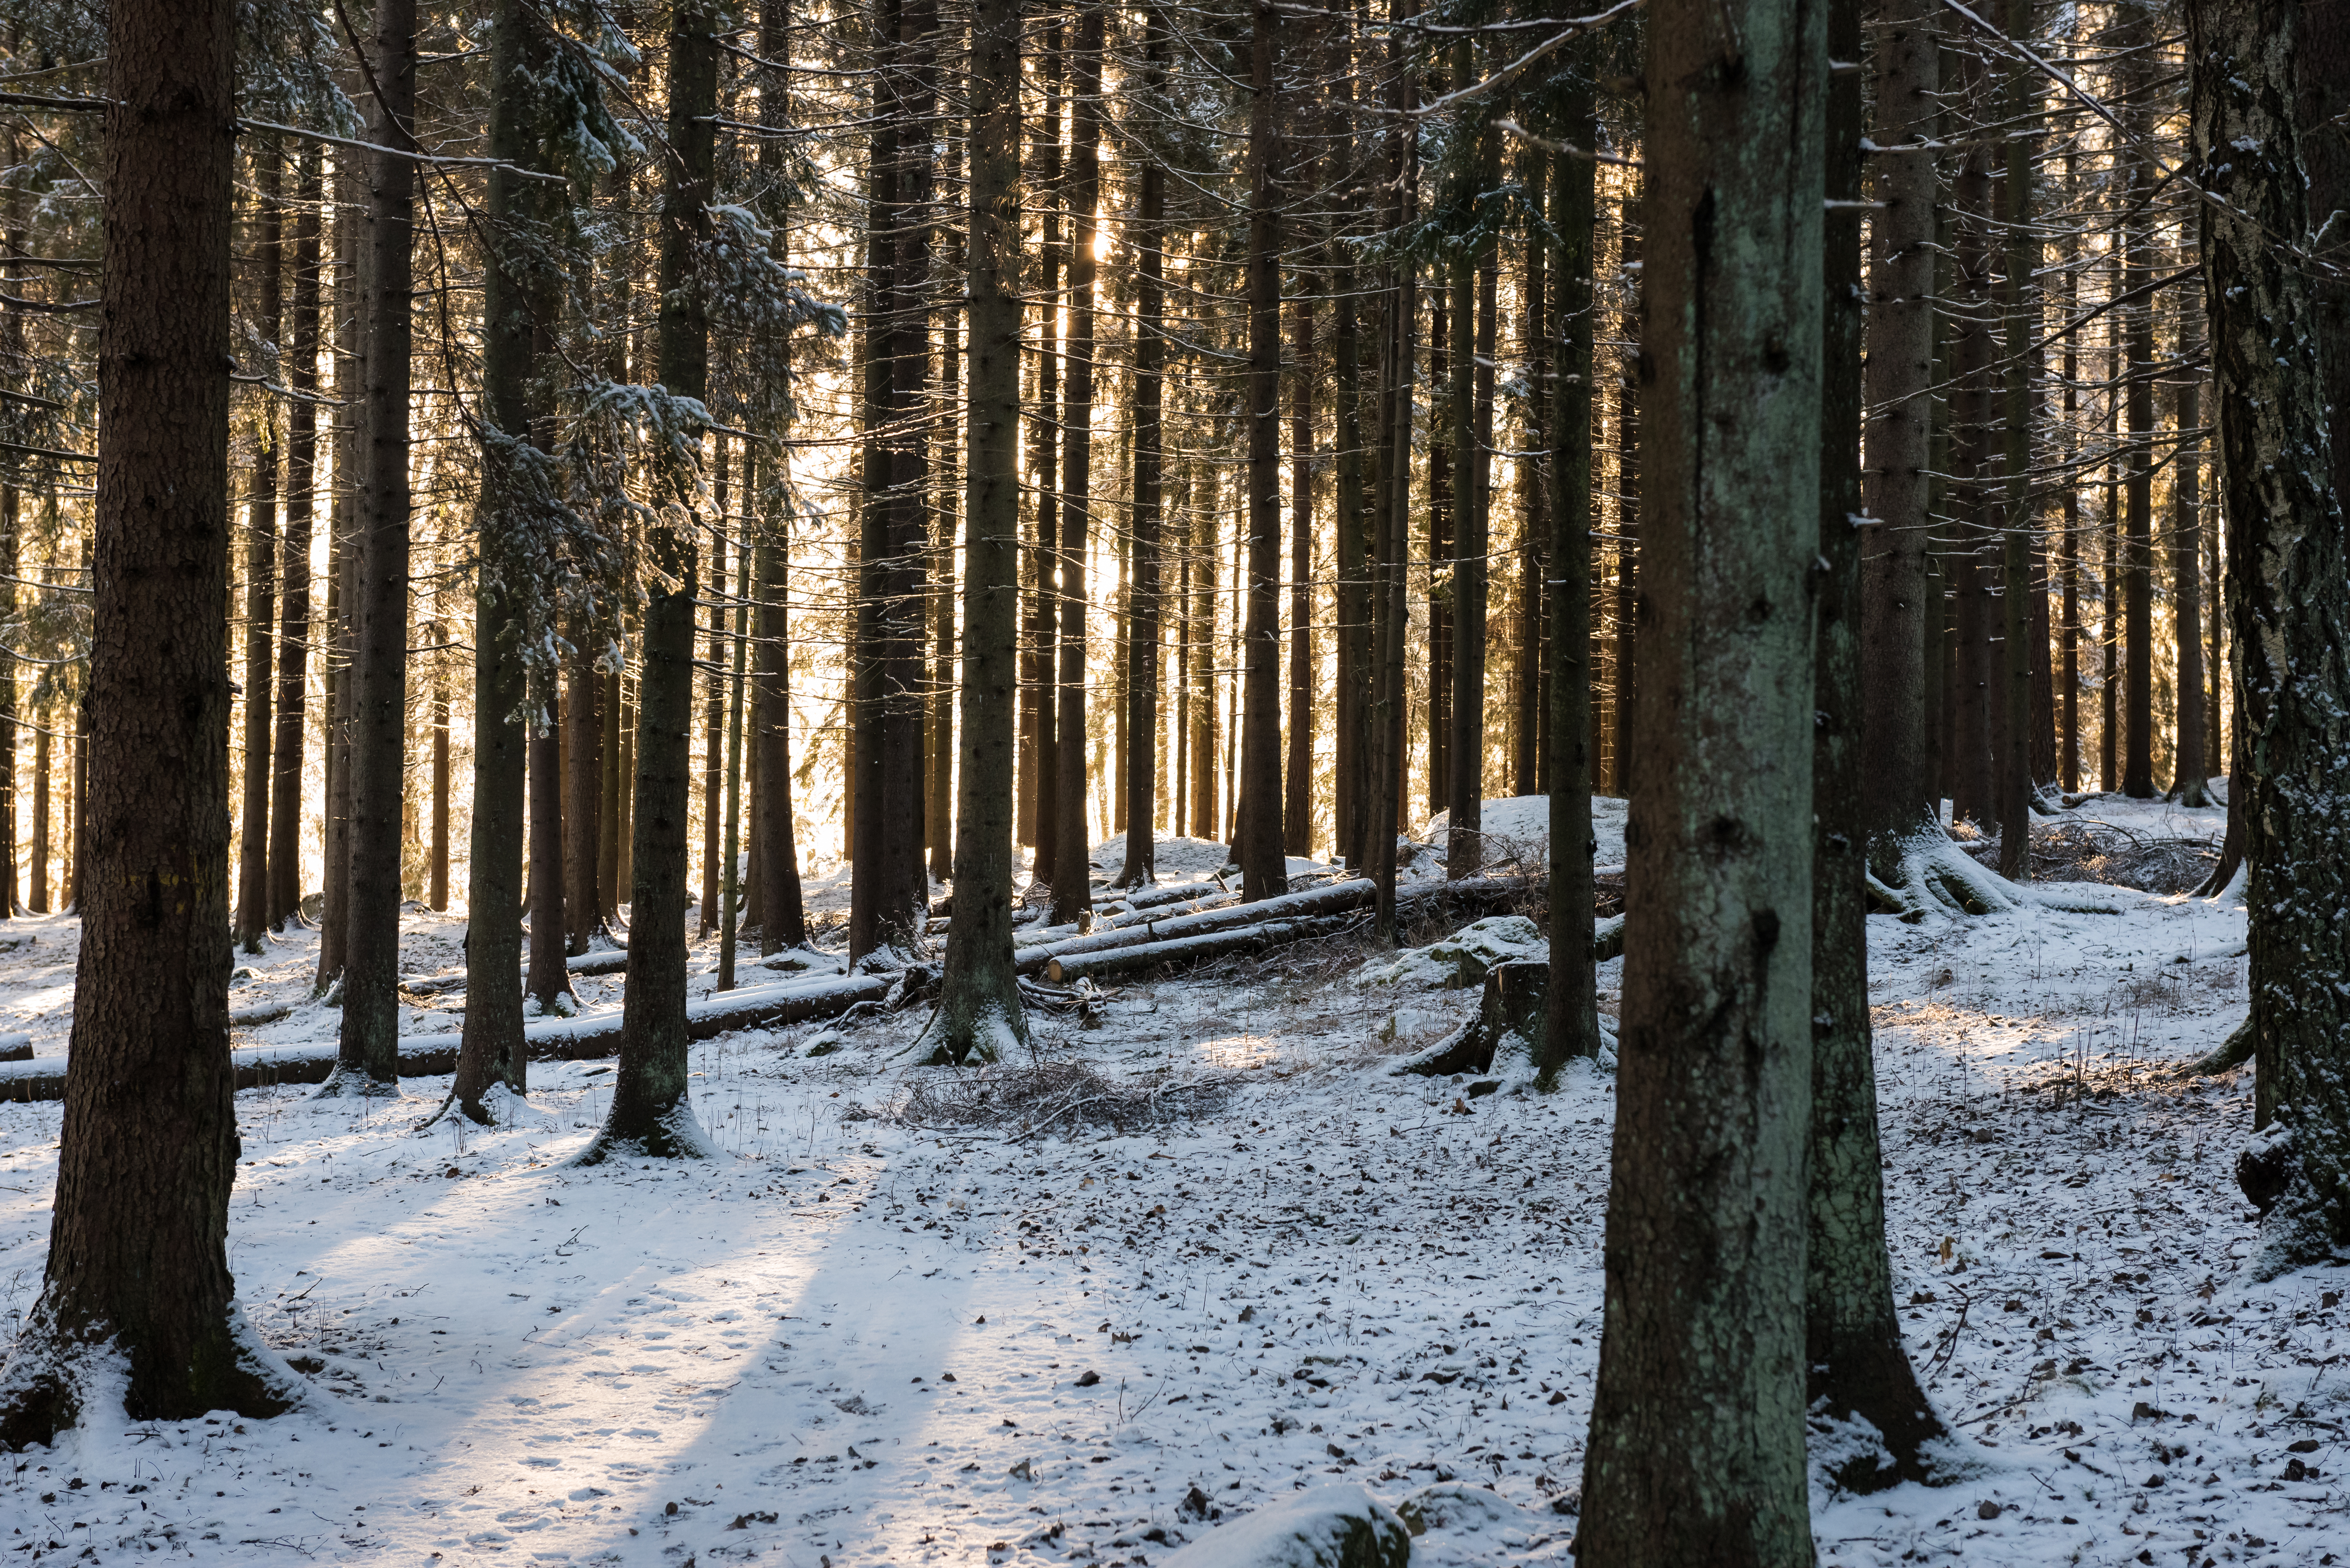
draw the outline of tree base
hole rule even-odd
[[[2250,1018],[2241,1024],[2211,1053],[2178,1069],[2176,1075],[2183,1079],[2214,1075],[2233,1070],[2254,1059],[2255,1041]]]
[[[127,1355],[111,1341],[91,1344],[60,1329],[38,1305],[0,1381],[0,1450],[21,1451],[35,1445],[47,1445],[93,1413],[118,1407],[128,1419],[191,1419],[215,1409],[229,1408],[248,1418],[265,1419],[286,1413],[303,1403],[304,1388],[258,1342],[233,1305],[225,1334],[229,1351],[210,1376],[175,1377],[169,1387],[146,1386]]]
[[[722,1154],[686,1103],[681,1102],[656,1116],[646,1126],[619,1132],[608,1127],[583,1151],[567,1162],[572,1168],[589,1168],[616,1158],[715,1159]]]
[[[359,1069],[338,1064],[310,1097],[317,1100],[357,1097],[395,1099],[400,1097],[397,1078],[378,1079]]]

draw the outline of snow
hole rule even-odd
[[[1538,867],[1548,864],[1549,802],[1545,794],[1486,800],[1481,804],[1480,817],[1485,863],[1494,869],[1514,858]],[[1594,868],[1599,874],[1620,873],[1625,868],[1625,829],[1628,806],[1621,797],[1593,797]],[[1435,813],[1416,836],[1441,852],[1450,826],[1450,811]]]
[[[94,1421],[0,1471],[0,1533],[27,1563],[168,1546],[174,1560],[797,1564],[1235,1562],[1202,1542],[1341,1483],[1422,1517],[1414,1563],[1567,1563],[1599,1339],[1612,1078],[1582,1069],[1553,1095],[1491,1095],[1384,1070],[1451,1032],[1478,1005],[1476,989],[1329,983],[1360,969],[1274,958],[1107,992],[1094,1016],[1036,1012],[1000,1070],[1070,1061],[1180,1110],[1122,1136],[1081,1111],[1036,1137],[985,1126],[922,1131],[893,1118],[915,1083],[952,1084],[952,1071],[903,1066],[924,1011],[725,1034],[692,1046],[691,1112],[715,1158],[573,1167],[609,1105],[609,1063],[533,1063],[530,1096],[495,1129],[426,1120],[448,1080],[404,1079],[397,1100],[318,1102],[289,1085],[243,1091],[229,1252],[250,1330],[311,1383],[310,1403],[278,1420]],[[2189,1083],[2168,1070],[2211,1049],[2244,1015],[2243,915],[2236,901],[2116,894],[2112,914],[2028,905],[1991,917],[1869,921],[1894,1281],[1910,1349],[1967,1461],[1955,1485],[1852,1499],[1815,1482],[1814,1525],[1823,1563],[2316,1563],[2350,1554],[2339,1477],[2350,1410],[2348,1269],[2254,1280],[2255,1229],[2230,1172],[2251,1128],[2250,1072]],[[62,1108],[0,1103],[0,1307],[17,1324],[39,1291]],[[74,922],[46,916],[0,932],[0,1021],[55,1059],[70,1022]],[[244,963],[234,1003],[299,1002],[237,1044],[330,1039],[335,1012],[307,1002],[309,937]],[[411,911],[403,970],[453,970],[461,922]],[[452,1030],[461,992],[402,1005],[404,1033]],[[619,975],[579,979],[588,1014],[619,1005]],[[1603,1011],[1617,1012],[1619,959],[1601,966]]]

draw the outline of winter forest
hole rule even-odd
[[[2350,1],[2341,0],[1591,0],[1586,16],[1507,0],[0,0],[0,1543],[13,1561],[1368,1568],[1442,1565],[2325,1564],[2350,1556]]]

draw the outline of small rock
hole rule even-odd
[[[1195,1483],[1177,1508],[1178,1518],[1187,1521],[1197,1521],[1206,1519],[1211,1506],[1211,1500]]]
[[[1011,1466],[1006,1472],[1010,1479],[1024,1481],[1033,1481],[1033,1471],[1031,1459],[1024,1458]]]
[[[1075,1386],[1081,1388],[1094,1386],[1101,1381],[1098,1371],[1088,1369],[1081,1374],[1075,1381]]]
[[[1994,1501],[1985,1500],[1979,1503],[1976,1512],[1979,1519],[1984,1521],[1992,1521],[2001,1517],[2003,1511],[2001,1504]]]
[[[2166,1484],[2166,1479],[2159,1471],[2149,1475],[2142,1484],[2146,1489],[2150,1490],[2159,1489]]]

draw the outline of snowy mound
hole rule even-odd
[[[1388,961],[1370,961],[1358,974],[1359,983],[1385,985],[1403,989],[1472,989],[1482,985],[1488,972],[1500,963],[1523,961],[1548,961],[1549,943],[1531,919],[1521,916],[1495,916],[1482,919],[1440,940],[1422,948],[1405,950]]]
[[[1166,1559],[1169,1568],[1406,1568],[1411,1558],[1411,1539],[1401,1518],[1358,1483],[1335,1483],[1317,1487],[1267,1506],[1220,1528]]]
[[[1528,869],[1548,864],[1549,800],[1544,794],[1484,800],[1480,812],[1488,867],[1514,858],[1525,863]],[[1596,847],[1595,870],[1616,873],[1624,867],[1627,802],[1619,798],[1595,796],[1592,803],[1593,830]],[[1450,826],[1450,812],[1439,812],[1430,818],[1419,836],[1441,848]]]

